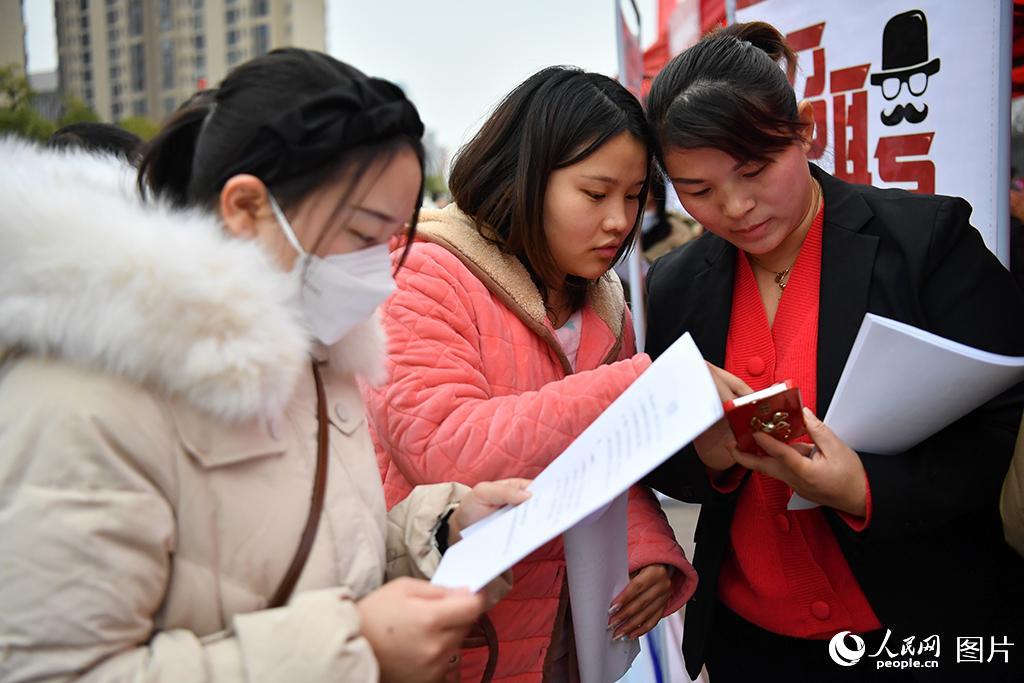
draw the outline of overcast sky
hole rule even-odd
[[[453,153],[479,126],[486,115],[505,93],[538,69],[553,64],[569,64],[610,75],[617,73],[615,30],[615,0],[347,0],[327,0],[327,49],[331,54],[373,75],[399,82],[419,108],[427,127],[435,131],[442,145]],[[54,70],[57,63],[51,0],[28,0],[25,4],[29,72]],[[645,44],[653,40],[657,0],[638,0]]]

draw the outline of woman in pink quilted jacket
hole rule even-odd
[[[397,276],[398,289],[382,310],[390,341],[388,383],[365,392],[389,504],[399,501],[416,484],[454,480],[468,484],[507,477],[533,477],[542,470],[651,364],[647,355],[637,354],[620,283],[610,268],[632,242],[650,181],[651,147],[640,104],[624,88],[605,76],[554,66],[534,75],[509,94],[454,162],[450,182],[455,202],[442,211],[421,212],[417,238]],[[489,612],[501,645],[494,681],[564,680],[575,668],[562,542],[555,539],[514,567],[515,586],[505,601]],[[609,605],[609,625],[617,637],[635,638],[652,629],[659,619],[679,609],[694,591],[697,576],[679,547],[657,501],[645,486],[629,491],[629,586]],[[463,657],[462,680],[478,681],[485,663],[483,650],[466,650]]]

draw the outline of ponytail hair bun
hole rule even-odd
[[[806,133],[805,125],[799,120],[795,93],[790,82],[795,73],[797,57],[776,28],[764,22],[749,22],[729,26],[710,33],[695,45],[676,56],[655,78],[648,99],[647,114],[656,142],[656,153],[663,166],[665,151],[672,148],[690,149],[709,148],[721,150],[741,162],[766,160],[769,156],[803,140]]]
[[[796,55],[786,42],[784,36],[773,26],[765,22],[756,21],[736,24],[718,29],[713,35],[722,36],[731,36],[742,43],[745,42],[767,54],[770,59],[777,64],[783,66],[788,79],[792,81],[794,77],[798,59]]]

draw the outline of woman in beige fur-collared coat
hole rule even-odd
[[[112,159],[46,151],[12,140],[0,141],[0,470],[0,681],[436,681],[458,668],[457,647],[489,602],[482,596],[436,588],[426,582],[447,543],[458,541],[459,530],[495,507],[523,500],[522,480],[477,485],[471,492],[452,483],[419,488],[388,514],[354,375],[372,380],[382,366],[383,336],[369,316],[389,288],[391,270],[385,243],[415,216],[422,180],[421,122],[399,89],[318,53],[286,49],[236,68],[219,89],[180,111],[150,147],[139,175],[154,200],[141,200],[130,188],[129,171]]]

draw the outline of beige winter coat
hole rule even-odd
[[[374,681],[378,663],[363,637],[355,601],[397,574],[427,575],[440,559],[431,539],[438,518],[459,495],[454,485],[422,487],[388,515],[353,371],[372,375],[381,351],[379,333],[369,324],[324,354],[331,443],[327,498],[315,543],[292,600],[284,609],[263,610],[294,554],[307,516],[316,458],[316,397],[305,334],[288,300],[295,284],[274,271],[255,245],[223,237],[212,218],[139,205],[112,163],[81,156],[64,157],[0,140],[0,431],[0,681]]]

